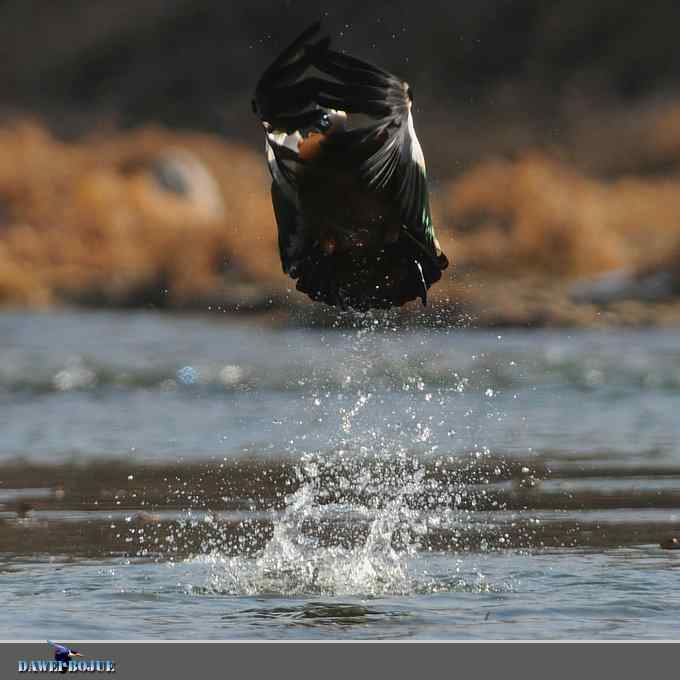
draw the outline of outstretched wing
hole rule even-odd
[[[352,57],[327,49],[314,54],[314,67],[343,83],[343,88],[335,98],[325,98],[333,107],[345,110],[350,114],[364,114],[376,119],[368,125],[337,134],[328,139],[325,148],[335,148],[343,154],[352,149],[363,155],[361,169],[363,179],[371,187],[389,194],[399,205],[403,225],[407,233],[442,270],[448,263],[436,240],[430,210],[424,156],[414,128],[412,113],[412,97],[408,84],[381,68]]]
[[[48,640],[47,639],[47,643],[52,646],[55,650],[56,653],[64,654],[68,654],[70,650],[69,649],[68,647],[58,643]]]
[[[268,131],[274,130],[290,133],[305,127],[318,116],[320,90],[323,86],[323,80],[314,77],[300,78],[311,65],[316,54],[325,50],[331,40],[327,36],[314,43],[310,43],[310,39],[320,30],[320,22],[316,22],[302,33],[264,72],[257,84],[252,104],[253,111],[259,116]]]

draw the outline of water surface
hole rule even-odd
[[[680,553],[659,547],[680,532],[680,345],[677,331],[539,331],[409,330],[368,319],[359,328],[324,331],[269,327],[218,316],[179,317],[142,313],[59,312],[47,314],[3,313],[0,319],[0,636],[6,638],[551,638],[678,637],[680,600],[676,584]]]

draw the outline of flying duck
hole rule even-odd
[[[436,238],[429,205],[424,156],[414,129],[412,113],[413,95],[408,84],[383,69],[331,49],[329,37],[315,38],[320,29],[319,21],[303,32],[266,70],[257,84],[252,106],[264,129],[267,160],[272,177],[271,195],[278,228],[278,242],[283,271],[297,281],[296,288],[314,300],[343,308],[363,309],[396,307],[417,298],[427,305],[427,291],[449,264]]]

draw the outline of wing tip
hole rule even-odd
[[[280,64],[301,48],[306,49],[313,46],[306,45],[313,36],[320,32],[322,25],[322,19],[317,19],[298,35],[296,39],[291,42],[289,46],[282,51],[280,55],[274,63]],[[324,35],[316,45],[326,42],[327,45],[330,44],[330,37]]]

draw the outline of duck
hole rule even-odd
[[[437,239],[430,209],[424,154],[413,124],[413,93],[409,83],[375,65],[332,49],[329,36],[319,36],[322,22],[315,22],[287,47],[263,73],[256,86],[251,106],[264,129],[266,160],[272,178],[271,197],[278,230],[278,246],[283,272],[296,282],[296,288],[314,301],[340,308],[363,311],[398,307],[418,298],[427,306],[429,288],[440,279],[449,262]]]

